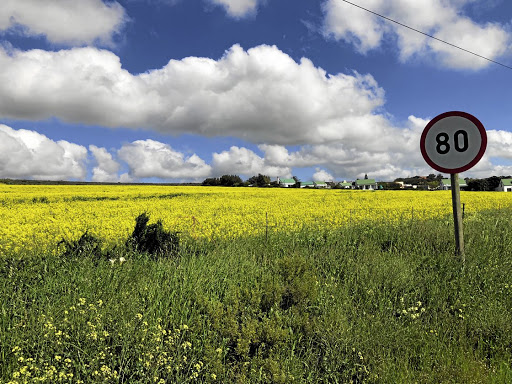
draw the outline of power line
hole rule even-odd
[[[416,32],[453,47],[481,58],[509,69],[512,69],[512,67],[491,59],[451,43],[433,36],[404,24],[373,11],[351,2],[346,0],[342,0],[342,1],[356,7],[373,14],[382,18],[389,21]]]

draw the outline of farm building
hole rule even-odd
[[[300,182],[300,188],[306,188],[306,187],[310,188],[314,188],[315,186],[314,182],[312,181],[307,181],[303,182]]]
[[[338,186],[343,189],[351,189],[352,187],[352,183],[345,181],[338,183]]]
[[[315,181],[313,182],[315,187],[318,188],[328,188],[328,186],[326,182],[324,181]]]
[[[450,179],[446,178],[448,179],[443,179],[441,180],[439,188],[442,190],[451,190],[451,179]],[[459,178],[459,186],[462,187],[467,187],[467,184],[465,180],[461,178]]]
[[[358,179],[355,181],[355,185],[356,189],[371,190],[376,190],[377,188],[377,184],[375,180],[373,179]]]
[[[507,192],[512,192],[512,179],[501,179],[499,186],[496,189],[496,191]]]
[[[278,182],[280,187],[293,187],[295,184],[296,183],[294,179],[288,179],[284,178],[282,179],[278,178]]]

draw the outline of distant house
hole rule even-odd
[[[278,178],[278,182],[280,187],[293,187],[295,184],[296,183],[294,179],[288,179],[284,178],[282,179]]]
[[[310,188],[314,188],[315,186],[314,182],[312,181],[307,181],[303,182],[300,182],[300,188],[306,188],[306,187]]]
[[[496,191],[507,192],[512,192],[512,179],[501,179],[499,186],[496,189]]]
[[[376,190],[377,188],[377,184],[375,180],[373,179],[358,179],[355,181],[355,185],[356,189],[369,190]]]
[[[338,186],[342,189],[351,189],[352,187],[352,183],[345,181],[338,183]]]
[[[442,190],[451,190],[451,179],[441,179],[439,188]],[[465,180],[461,178],[459,178],[459,186],[462,187],[467,187],[467,184]]]
[[[318,188],[328,188],[328,184],[324,181],[313,181],[315,187]]]

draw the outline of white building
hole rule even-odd
[[[294,179],[288,179],[284,178],[282,179],[278,178],[278,180],[277,180],[280,187],[293,187],[295,184],[296,183]]]
[[[441,180],[439,188],[442,190],[451,190],[451,178],[447,179],[443,179]],[[466,181],[464,179],[460,178],[459,179],[459,187],[467,187]]]
[[[499,186],[496,189],[496,191],[507,192],[512,192],[512,179],[501,179]]]

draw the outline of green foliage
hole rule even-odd
[[[270,185],[271,181],[270,177],[265,175],[259,174],[257,176],[253,176],[247,180],[252,185],[254,185],[258,187],[266,187]]]
[[[148,225],[149,217],[146,213],[143,213],[135,219],[136,224],[131,236],[127,241],[127,245],[142,253],[147,253],[155,257],[176,257],[180,248],[178,233],[165,230],[161,221],[159,220],[155,223]]]
[[[123,258],[133,250],[142,254],[147,254],[154,258],[167,257],[176,257],[180,250],[180,243],[178,233],[165,230],[161,221],[148,225],[149,217],[145,212],[135,219],[136,224],[132,233],[128,240],[125,242],[125,246],[115,246],[108,249],[103,249],[101,239],[87,231],[76,241],[61,240],[58,245],[64,248],[62,255],[67,258],[88,257],[96,261],[102,259],[111,261],[119,257]]]
[[[402,188],[403,187],[399,184],[394,182],[380,182],[377,184],[385,190],[398,190]]]
[[[481,179],[469,179],[467,182],[467,190],[474,191],[495,191],[499,185],[502,178],[509,178],[509,176],[505,177],[505,176],[498,177],[493,175],[492,177]]]
[[[39,203],[49,203],[49,199],[45,196],[41,196],[43,197],[36,197],[32,198],[32,203],[36,204]]]
[[[68,258],[83,257],[91,257],[97,260],[102,257],[101,240],[87,231],[77,240],[73,241],[61,240],[57,245],[63,245],[64,249],[63,256]]]
[[[268,240],[262,237],[189,244],[196,251],[183,253],[178,263],[169,258],[153,258],[119,247],[113,263],[96,263],[94,257],[101,243],[90,234],[66,245],[66,257],[44,251],[0,258],[0,293],[1,299],[0,345],[9,347],[0,349],[0,382],[52,382],[169,383],[173,382],[234,383],[442,383],[512,383],[512,268],[510,210],[472,215],[465,223],[466,261],[464,267],[454,254],[452,220],[407,220],[394,224],[360,224],[334,230],[307,228],[295,233],[273,233]],[[140,215],[132,238],[144,239],[151,232],[148,215]]]
[[[243,181],[242,180],[239,176],[235,175],[222,175],[220,179],[220,185],[225,186],[237,186],[241,185]]]
[[[205,179],[202,183],[203,186],[226,186],[231,187],[236,186],[240,186],[244,185],[242,180],[239,176],[235,175],[223,175],[219,178],[209,178]]]
[[[220,179],[218,178],[206,178],[202,183],[203,186],[220,186]]]

